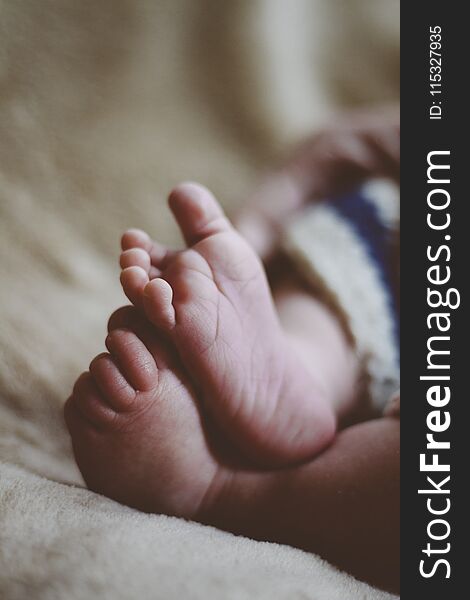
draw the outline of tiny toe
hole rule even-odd
[[[149,235],[145,231],[138,229],[133,228],[128,230],[122,235],[121,240],[121,247],[123,251],[125,251],[134,248],[141,248],[148,252],[152,249],[152,241]]]
[[[118,364],[120,370],[123,374],[128,382],[136,389],[140,391],[148,391],[154,388],[158,380],[158,369],[154,358],[145,345],[134,332],[127,330],[121,330],[117,329],[110,332],[106,340],[106,346]]]
[[[148,273],[143,268],[136,266],[123,269],[120,276],[120,279],[124,292],[130,301],[136,306],[140,308],[142,305],[142,297],[144,288],[149,281]]]
[[[120,260],[119,260],[121,269],[123,269],[136,266],[141,268],[147,273],[149,273],[151,266],[150,257],[148,253],[144,249],[140,248],[131,248],[131,249],[123,251],[120,256]]]
[[[172,368],[176,360],[176,353],[174,349],[161,335],[156,335],[157,331],[145,315],[133,306],[126,306],[118,309],[112,314],[108,322],[108,334],[116,330],[123,330],[133,332],[145,346],[153,357],[159,371],[166,368]],[[108,350],[110,348],[109,341],[107,341]],[[123,372],[123,369],[119,369]]]
[[[84,372],[77,380],[74,386],[71,400],[74,406],[87,421],[95,426],[99,426],[104,424],[113,422],[116,418],[116,414],[103,397],[92,376],[89,372]]]
[[[139,229],[130,229],[124,233],[121,239],[121,246],[124,254],[128,250],[140,249],[146,252],[150,258],[151,265],[159,269],[164,268],[165,264],[170,260],[175,253],[175,251],[170,250],[163,245],[153,241],[147,233]],[[120,267],[124,268],[122,263]],[[137,264],[138,267],[143,265]],[[128,266],[133,266],[130,263]]]
[[[128,306],[123,306],[113,312],[110,317],[108,321],[107,327],[107,331],[109,332],[115,329],[131,329],[134,324],[142,319],[141,314],[134,306],[126,305]]]
[[[173,295],[173,291],[168,282],[159,278],[150,281],[144,288],[144,306],[145,312],[150,321],[159,327],[166,329],[170,329],[174,327],[175,323],[175,311],[172,303]]]
[[[221,207],[211,192],[201,185],[194,183],[182,183],[172,190],[169,197],[169,204],[187,244],[192,245],[208,236],[228,230],[232,227],[225,216]]]
[[[118,411],[128,409],[132,404],[135,398],[135,391],[122,374],[116,365],[112,357],[108,353],[103,353],[94,358],[89,368],[95,382],[102,393],[112,408]]]
[[[76,399],[72,394],[65,402],[63,411],[65,422],[69,431],[71,434],[76,431],[77,427],[82,424],[82,414],[78,410],[76,406]]]

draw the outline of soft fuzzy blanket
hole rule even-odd
[[[179,241],[163,203],[166,191],[180,179],[196,179],[210,186],[230,210],[252,187],[259,171],[298,137],[319,126],[336,107],[395,100],[398,87],[398,0],[229,0],[137,0],[0,0],[0,460],[0,597],[8,599],[163,598],[248,598],[379,599],[390,597],[335,570],[315,556],[288,547],[256,542],[174,518],[144,515],[87,491],[75,466],[60,410],[76,376],[103,346],[107,315],[125,301],[118,286],[118,236],[126,226],[145,227],[167,244]]]

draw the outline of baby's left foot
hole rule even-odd
[[[279,323],[263,268],[255,252],[233,228],[212,195],[204,187],[193,184],[181,184],[170,194],[170,206],[187,243],[187,249],[180,252],[170,252],[152,241],[144,232],[132,230],[123,235],[122,274],[121,279],[125,293],[134,304],[144,309],[149,320],[162,331],[177,350],[183,363],[195,382],[208,409],[225,432],[249,458],[270,466],[286,464],[308,458],[322,450],[331,440],[334,434],[335,422],[330,402],[321,386],[297,359]]]
[[[98,355],[90,364],[90,370],[79,377],[65,406],[65,418],[72,440],[76,461],[89,488],[120,502],[147,512],[162,513],[200,520],[200,510],[206,510],[217,495],[218,486],[226,477],[208,441],[206,428],[196,396],[175,352],[134,307],[126,307],[115,312],[109,321],[109,334],[105,342],[109,352]]]

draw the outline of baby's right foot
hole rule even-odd
[[[253,250],[229,223],[215,199],[205,188],[194,184],[181,184],[170,194],[170,205],[188,246],[183,252],[171,253],[154,243],[142,232],[131,231],[124,235],[121,260],[123,288],[130,300],[144,309],[149,320],[167,335],[196,384],[207,407],[223,430],[249,458],[270,466],[276,466],[306,459],[321,451],[332,439],[335,426],[334,416],[330,401],[321,385],[296,358],[280,326],[262,265]]]

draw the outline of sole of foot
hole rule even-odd
[[[171,251],[154,241],[142,230],[130,230],[122,237],[121,280],[126,295],[168,339],[177,351],[183,365],[197,385],[207,409],[225,433],[249,459],[262,466],[283,466],[311,458],[329,444],[335,433],[335,419],[331,404],[320,384],[298,359],[280,325],[262,264],[250,245],[233,228],[212,194],[202,186],[188,182],[175,188],[170,195],[169,204],[187,245],[181,252]]]

